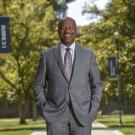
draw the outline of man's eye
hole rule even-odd
[[[71,29],[74,27],[70,26],[68,27]]]
[[[62,26],[64,27],[61,27],[61,29],[67,29],[65,28],[73,29],[73,27],[72,26],[66,27]]]

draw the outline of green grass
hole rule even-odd
[[[42,119],[36,121],[30,120],[31,119],[27,120],[27,124],[21,124],[20,126],[19,121],[19,119],[0,119],[0,135],[30,135],[34,129],[35,130],[45,129],[45,124],[44,120],[40,120]]]
[[[121,128],[119,125],[119,116],[117,115],[108,115],[104,116],[100,116],[100,118],[98,115],[97,121],[102,123],[108,126],[109,127],[113,128],[117,128],[119,130],[125,135],[135,135],[135,115],[124,115],[122,116],[122,120],[123,124]]]

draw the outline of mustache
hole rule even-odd
[[[69,32],[64,32],[64,34],[69,34],[70,35],[74,33]]]

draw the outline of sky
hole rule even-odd
[[[82,15],[83,5],[84,7],[85,3],[89,3],[90,5],[95,4],[101,9],[103,9],[108,1],[109,0],[75,0],[75,2],[72,2],[68,4],[67,16],[74,18],[78,26],[79,25],[81,26],[89,24],[91,21],[88,17],[88,15]],[[95,2],[92,2],[93,1]]]

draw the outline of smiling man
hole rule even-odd
[[[47,135],[91,135],[91,128],[92,122],[95,118],[100,104],[102,93],[102,86],[95,58],[93,52],[89,49],[84,48],[75,42],[75,40],[77,29],[75,20],[69,17],[68,17],[61,20],[58,25],[58,33],[61,43],[47,50],[42,52],[36,74],[34,85],[34,91],[38,106],[42,109],[43,116],[46,121],[47,127]],[[46,95],[44,92],[44,89],[46,91]]]
[[[74,41],[75,41],[76,33],[77,29],[76,24],[74,20],[70,18],[66,18],[66,21],[62,20],[59,22],[58,31],[59,37],[61,41],[61,43],[62,43],[66,46],[71,46]]]

